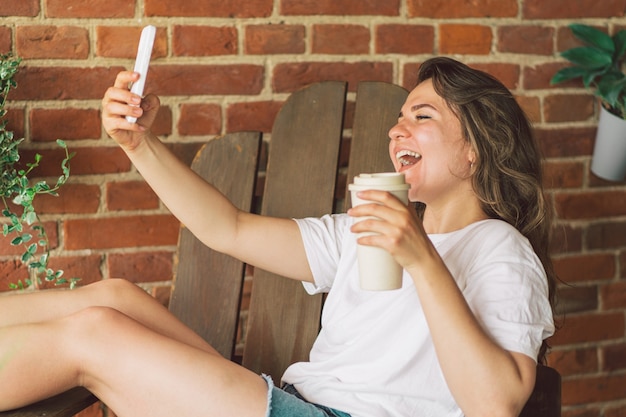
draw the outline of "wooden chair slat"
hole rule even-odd
[[[71,417],[95,403],[98,399],[86,389],[78,387],[70,390],[58,395],[25,407],[10,411],[0,412],[0,417]]]
[[[179,241],[179,245],[175,267],[175,275],[174,288],[170,302],[170,311],[206,340],[225,357],[231,358],[234,348],[245,265],[240,261],[211,249],[195,238],[189,230],[182,226]],[[205,145],[198,153],[192,164],[192,169],[226,195],[234,205],[243,210],[250,211],[253,197],[261,138],[260,132],[229,133],[224,137],[212,140]]]
[[[389,140],[388,131],[397,122],[399,113],[402,105],[406,99],[408,92],[403,88],[396,85],[382,82],[360,82],[357,91],[355,112],[347,177],[347,184],[351,183],[354,177],[362,173],[383,172],[390,172],[394,170],[393,165],[389,157],[388,148]],[[346,185],[345,209],[349,208],[351,199]]]
[[[318,216],[332,211],[334,192],[345,102],[346,82],[323,82],[305,88],[292,94],[277,115],[271,137],[265,190],[263,194],[262,214],[279,217],[295,217]],[[309,351],[318,332],[322,301],[321,296],[308,296],[300,283],[256,269],[254,277],[248,323],[249,327],[244,350],[243,364],[250,369],[271,375],[275,380],[279,380],[287,366],[294,362],[308,359]]]
[[[554,369],[550,367],[539,364],[537,366],[536,382],[532,393],[521,413],[519,417],[561,417],[561,378],[558,372]]]

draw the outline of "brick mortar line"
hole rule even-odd
[[[405,24],[414,24],[432,26],[443,24],[465,24],[487,26],[507,26],[511,25],[530,26],[548,26],[563,27],[575,22],[582,22],[593,25],[623,25],[624,16],[596,17],[532,18],[527,18],[522,15],[494,17],[485,16],[457,17],[435,17],[421,16],[409,17],[406,12],[401,12],[397,15],[321,15],[307,15],[275,14],[268,16],[246,17],[196,16],[147,16],[140,14],[130,17],[47,17],[43,9],[38,16],[11,16],[10,24],[3,26],[16,27],[21,25],[46,26],[89,26],[93,27],[102,26],[143,26],[149,24],[163,27],[181,25],[202,25],[233,26],[233,22],[245,24],[274,24],[301,25],[318,24],[322,25],[331,24],[362,25],[367,26],[381,24],[401,22]]]

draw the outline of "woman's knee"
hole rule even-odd
[[[102,306],[106,306],[123,311],[124,306],[135,305],[140,298],[145,298],[148,294],[138,286],[131,282],[124,279],[107,279],[85,286],[84,290],[89,292],[93,298],[93,305]]]
[[[104,306],[90,306],[60,320],[60,324],[58,337],[63,340],[64,349],[74,361],[77,385],[86,386],[87,381],[92,381],[95,371],[105,366],[110,359],[108,355],[112,341],[124,344],[128,335],[132,334],[136,326],[133,320],[123,313],[113,308]]]
[[[61,349],[66,352],[71,353],[71,357],[77,359],[77,363],[81,363],[85,357],[89,356],[102,347],[106,346],[106,342],[112,335],[123,331],[127,317],[119,311],[109,307],[97,306],[91,306],[80,310],[53,322],[50,322],[49,326],[54,326],[56,337]]]
[[[110,331],[112,327],[119,326],[127,317],[125,314],[114,308],[106,306],[92,306],[83,309],[63,319],[67,327],[79,338],[83,335],[104,331]]]
[[[112,295],[122,294],[125,292],[135,290],[133,289],[138,289],[137,285],[125,279],[119,278],[112,278],[95,282],[84,287],[86,289],[90,289],[98,291],[104,293],[108,293]]]

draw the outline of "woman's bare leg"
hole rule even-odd
[[[153,417],[178,415],[193,416],[219,416],[230,415],[263,417],[267,406],[267,384],[259,376],[215,354],[168,337],[145,326],[128,316],[108,307],[91,307],[66,317],[41,323],[30,323],[0,328],[0,408],[6,409],[32,402],[77,385],[84,386],[93,392],[120,417],[146,415]]]
[[[133,283],[122,279],[109,279],[72,290],[48,290],[4,296],[0,297],[0,328],[11,325],[42,322],[57,319],[71,315],[86,308],[95,306],[110,307],[123,313],[149,328],[164,335],[202,349],[214,352],[213,348],[194,332],[183,324],[155,299]]]
[[[39,323],[9,326],[0,328],[0,388],[0,409],[4,410],[19,407],[62,392],[77,385],[78,377],[78,370],[73,358],[67,356],[70,346],[65,343],[70,341],[63,337],[62,327],[56,322]]]

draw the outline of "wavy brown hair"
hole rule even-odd
[[[500,219],[512,225],[528,239],[544,267],[547,277],[550,304],[554,310],[555,299],[556,277],[549,254],[549,246],[552,224],[552,208],[547,202],[543,190],[541,156],[529,120],[511,93],[500,81],[488,74],[446,57],[438,57],[426,61],[420,67],[418,74],[418,84],[430,78],[437,94],[444,99],[460,121],[463,134],[476,153],[472,174],[473,188],[480,201],[483,211],[491,218]],[[544,363],[548,347],[544,340],[537,359]]]

